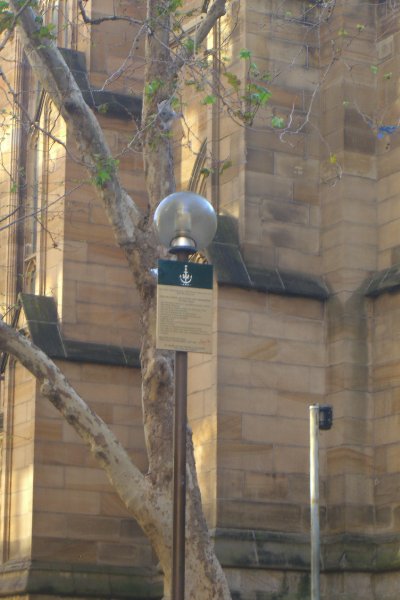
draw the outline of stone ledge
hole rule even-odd
[[[326,301],[329,297],[329,290],[324,280],[320,277],[304,273],[288,271],[276,268],[257,268],[246,264],[240,249],[236,218],[225,215],[219,215],[217,232],[213,242],[207,250],[207,254],[216,271],[217,279],[219,285],[229,286],[286,296],[302,297]]]
[[[24,312],[30,337],[34,343],[52,358],[78,362],[84,362],[114,366],[140,368],[139,349],[122,346],[117,346],[77,341],[64,339],[59,326],[56,303],[52,297],[21,293],[19,293],[19,301]]]
[[[92,87],[89,80],[84,53],[66,48],[59,48],[60,51],[65,61],[71,70],[77,84],[81,91],[86,104],[95,111],[106,116],[118,118],[124,120],[140,120],[142,104],[141,98],[106,90],[98,90]]]
[[[215,544],[216,553],[224,568],[248,568],[305,570],[310,570],[309,554],[310,550],[308,537],[300,534],[288,534],[255,530],[222,529],[218,528],[210,532]]]
[[[307,534],[291,534],[254,530],[221,529],[217,528],[211,532],[215,545],[217,555],[224,568],[246,568],[301,571],[310,571],[310,540]],[[377,572],[394,571],[400,569],[400,535],[379,534],[373,535],[345,534],[322,536],[321,545],[322,565],[321,572]]]
[[[400,290],[400,266],[399,264],[375,273],[364,282],[363,289],[365,296],[373,298],[379,296],[384,293],[394,293]]]
[[[22,561],[22,562],[10,563],[0,566],[0,598],[7,597],[12,597],[24,594],[56,595],[88,598],[107,599],[111,597],[116,600],[129,598],[131,600],[159,600],[162,596],[162,582],[160,576],[153,571],[133,568],[121,568],[104,565],[93,566],[89,565],[77,565],[65,563],[50,563],[30,561]]]

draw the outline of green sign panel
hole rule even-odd
[[[157,305],[157,329],[156,334],[157,348],[192,352],[211,353],[212,349],[213,288],[213,266],[186,262],[160,260],[158,267]]]
[[[213,289],[213,269],[212,265],[166,260],[159,260],[158,265],[158,285],[166,285],[206,289]]]

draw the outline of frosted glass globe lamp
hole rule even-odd
[[[155,211],[154,222],[160,241],[171,253],[185,252],[192,253],[207,247],[214,237],[217,227],[217,217],[212,205],[203,197],[193,192],[186,191],[172,193],[162,200]]]

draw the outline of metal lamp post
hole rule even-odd
[[[321,406],[317,404],[309,406],[310,426],[310,509],[311,531],[311,600],[320,600],[320,525],[319,512],[320,508],[319,501],[319,430],[330,430],[332,426],[333,414],[332,407],[328,405]]]
[[[214,209],[206,199],[192,192],[176,192],[162,200],[155,212],[154,221],[160,241],[172,254],[176,254],[178,261],[187,262],[189,255],[208,246],[215,234],[217,226],[217,219]],[[185,586],[185,526],[186,504],[186,441],[187,419],[187,351],[175,350],[175,398],[174,421],[174,468],[173,491],[173,538],[172,561],[172,588],[171,599],[176,600],[184,600]]]

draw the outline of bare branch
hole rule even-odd
[[[78,0],[78,6],[84,23],[92,25],[98,25],[104,22],[121,21],[125,21],[134,24],[139,25],[143,25],[143,21],[138,20],[127,16],[122,16],[114,15],[96,18],[97,19],[92,19],[87,15],[86,10],[84,6],[84,0]]]
[[[63,147],[68,155],[75,160],[70,151],[62,140],[53,135],[51,132],[41,127],[38,122],[33,121],[30,117],[26,109],[20,101],[19,102],[18,93],[14,89],[5,74],[2,68],[0,66],[0,76],[3,80],[6,85],[8,90],[12,97],[16,106],[20,109],[24,116],[28,121],[31,126],[36,130],[42,133],[50,139]]]
[[[202,43],[220,18],[226,14],[226,4],[227,0],[214,0],[206,15],[197,28],[193,41],[193,48],[198,48]],[[187,59],[191,51],[183,47],[181,51],[177,56],[174,62],[175,73],[181,68]]]
[[[84,101],[82,94],[54,41],[37,35],[38,27],[33,10],[29,6],[20,16],[18,22],[28,59],[33,69],[65,120],[73,132],[82,156],[82,160],[92,176],[97,170],[99,162],[112,160],[112,155],[96,118],[91,110]],[[101,196],[118,244],[122,247],[135,242],[136,236],[140,234],[141,213],[135,204],[122,187],[115,168],[110,170],[108,181],[98,189]],[[17,0],[11,0],[10,5],[17,12],[18,4]]]
[[[107,79],[103,85],[101,89],[104,89],[113,82],[117,80],[124,72],[129,61],[134,57],[136,48],[139,40],[142,35],[147,31],[147,25],[142,24],[138,32],[135,36],[131,45],[131,48],[128,55],[125,59],[120,67],[111,75]]]
[[[20,217],[14,219],[6,225],[0,226],[0,232],[7,229],[12,226],[29,218],[33,217],[39,220],[39,215],[47,211],[51,207],[65,198],[72,194],[85,183],[81,183],[71,189],[66,193],[59,196],[55,199],[44,206],[40,207],[33,211]],[[0,223],[10,218],[19,211],[20,207],[18,206],[10,213],[0,219]]]

